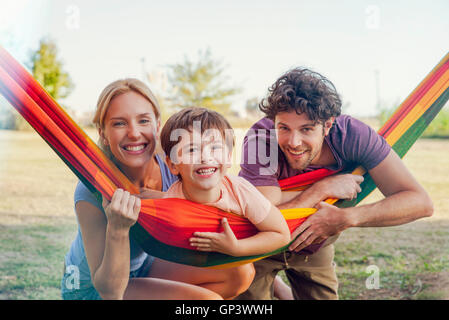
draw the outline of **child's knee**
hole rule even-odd
[[[255,276],[255,269],[253,264],[251,263],[246,265],[245,266],[245,272],[244,279],[245,283],[247,286],[248,287],[250,286]]]
[[[223,300],[223,297],[217,293],[208,289],[200,287],[196,288],[196,289],[195,293],[191,293],[188,299],[197,300]]]
[[[248,264],[245,264],[245,265],[234,268],[234,271],[232,275],[232,280],[234,284],[235,291],[235,295],[238,295],[242,293],[248,289],[251,284],[253,280],[255,275],[255,271],[254,267],[252,263]]]
[[[198,300],[223,300],[222,296],[212,291],[205,293],[203,293],[201,298]]]

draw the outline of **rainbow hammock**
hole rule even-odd
[[[139,191],[115,166],[96,145],[39,84],[6,50],[0,47],[0,91],[5,97],[32,126],[87,187],[99,197],[103,196],[110,200],[115,189],[122,188],[134,194]],[[179,199],[157,199],[155,200],[143,200],[138,222],[132,227],[131,234],[146,252],[156,257],[178,263],[202,267],[230,267],[254,261],[284,251],[288,246],[262,255],[242,257],[234,257],[218,253],[206,253],[191,249],[188,240],[194,231],[205,231],[220,232],[220,221],[223,216],[227,218],[237,238],[243,238],[253,235],[257,230],[244,218],[210,207]],[[379,132],[400,156],[404,156],[449,98],[449,55],[448,53],[407,98]],[[334,172],[321,169],[281,181],[281,187],[285,190],[302,188]],[[361,186],[363,191],[352,201],[337,201],[337,199],[328,199],[327,203],[335,203],[340,207],[355,206],[375,188],[375,184],[366,172],[360,167],[354,170],[353,174],[364,174],[365,179]],[[312,208],[292,209],[282,211],[291,231],[301,224],[307,217],[317,210]]]

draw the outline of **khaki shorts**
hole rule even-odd
[[[322,248],[314,254],[306,256],[294,253],[289,251],[263,259],[254,263],[256,274],[253,282],[247,291],[236,298],[238,300],[273,300],[273,282],[278,272],[284,270],[292,288],[294,298],[298,300],[317,300],[321,299],[330,300],[334,300],[338,299],[338,281],[336,276],[334,258],[334,246],[331,244]]]

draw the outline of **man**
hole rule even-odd
[[[288,72],[279,78],[269,90],[269,96],[262,101],[259,107],[267,116],[254,124],[245,137],[240,175],[252,183],[275,205],[280,209],[304,207],[315,207],[319,210],[292,233],[292,239],[297,238],[285,253],[273,256],[255,263],[256,275],[252,286],[238,299],[273,299],[273,280],[280,270],[284,270],[291,285],[294,299],[338,299],[338,283],[333,262],[334,248],[332,244],[341,232],[350,227],[379,227],[399,225],[433,215],[433,205],[428,195],[406,168],[401,160],[381,136],[365,124],[349,116],[341,115],[341,100],[332,83],[320,74],[307,69],[298,68]],[[353,169],[357,165],[362,165],[369,173],[385,198],[375,203],[343,209],[321,202],[330,197],[349,199],[356,197],[362,177],[349,174],[337,175],[318,182],[302,193],[282,192],[277,181],[320,168],[326,168],[343,172]],[[270,153],[267,159],[267,148]]]

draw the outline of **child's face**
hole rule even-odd
[[[230,165],[232,151],[226,145],[222,136],[218,130],[214,129],[205,130],[203,134],[195,130],[192,132],[184,130],[180,133],[181,141],[175,146],[168,162],[171,172],[176,175],[181,175],[182,180],[184,187],[189,188],[190,193],[196,190],[212,190],[220,187],[222,179]]]

